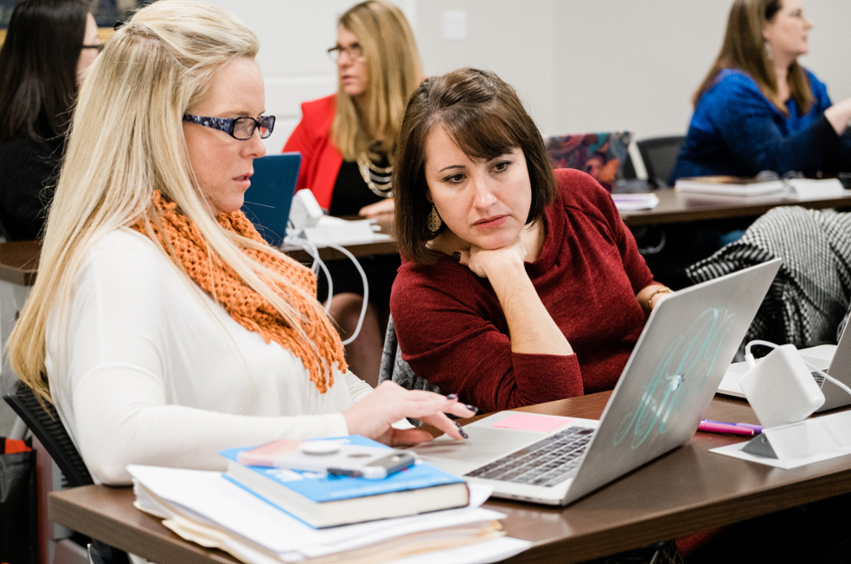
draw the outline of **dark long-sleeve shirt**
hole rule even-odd
[[[9,239],[13,241],[37,239],[41,234],[47,216],[46,209],[52,199],[63,150],[63,138],[59,137],[48,140],[35,141],[27,137],[21,137],[0,143],[0,221]]]

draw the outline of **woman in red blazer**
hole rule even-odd
[[[311,189],[322,209],[335,216],[357,215],[391,222],[393,217],[392,174],[396,135],[409,97],[423,76],[421,63],[412,32],[402,12],[392,4],[377,0],[368,0],[351,8],[339,18],[337,44],[328,51],[337,64],[339,82],[337,94],[302,104],[303,117],[284,147],[285,152],[297,151],[303,155],[297,189]],[[360,336],[346,348],[347,358],[355,373],[374,385],[377,381],[391,286],[400,262],[397,254],[362,258],[361,262],[369,281],[370,302]],[[328,262],[335,294],[330,313],[337,322],[342,336],[346,338],[354,332],[363,302],[362,283],[352,264],[347,261]],[[325,296],[327,282],[320,278],[319,297]]]

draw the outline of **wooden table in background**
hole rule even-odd
[[[23,241],[21,242],[10,242],[0,243],[0,280],[23,286],[33,286],[37,272],[41,245],[39,241]]]
[[[395,254],[398,252],[395,240],[391,239],[389,240],[353,245],[345,245],[344,247],[356,257],[385,254]],[[298,261],[304,263],[312,262],[312,258],[307,251],[285,245],[283,249],[286,254]],[[345,254],[335,249],[327,247],[319,247],[319,256],[324,261],[342,259],[348,259]]]
[[[795,469],[782,470],[711,453],[707,450],[739,441],[735,437],[698,432],[690,443],[644,466],[566,508],[554,508],[520,502],[488,501],[485,506],[508,514],[502,522],[509,536],[533,541],[532,548],[506,561],[516,564],[577,562],[676,538],[834,496],[851,492],[851,455]],[[132,489],[88,486],[51,494],[49,504],[51,520],[161,564],[186,564],[234,563],[233,559],[219,551],[206,549],[175,536],[156,519],[134,509]],[[598,419],[611,393],[607,392],[520,409],[524,411]],[[726,421],[756,422],[755,415],[744,400],[714,398],[706,417]]]
[[[775,207],[786,205],[794,205],[814,209],[837,208],[851,208],[851,191],[839,196],[825,198],[803,199],[790,198],[773,195],[747,198],[682,193],[671,189],[654,191],[661,200],[653,210],[624,211],[619,214],[627,226],[636,226],[719,219],[739,217],[758,216]],[[32,284],[37,273],[40,244],[35,241],[0,243],[0,279],[16,284],[28,286]],[[393,239],[385,241],[345,246],[356,257],[380,254],[393,254],[399,251]],[[332,248],[320,248],[320,257],[324,260],[342,259],[346,256]],[[305,263],[312,259],[305,251],[287,247],[286,252],[295,259]],[[390,224],[378,222],[384,233],[391,233]]]
[[[619,214],[627,226],[636,226],[721,219],[739,217],[756,217],[778,206],[791,205],[814,209],[851,207],[851,190],[836,197],[800,199],[774,195],[751,197],[723,196],[706,194],[684,193],[669,188],[653,192],[660,198],[659,204],[651,210],[624,211]]]
[[[21,286],[33,286],[37,274],[41,244],[38,240],[37,241],[8,242],[0,243],[0,280]],[[379,254],[394,254],[398,251],[395,242],[392,240],[345,246],[354,256],[358,257]],[[346,258],[344,254],[334,249],[324,247],[319,249],[321,259],[330,260]],[[312,260],[309,254],[301,249],[289,248],[284,251],[296,260],[303,262],[308,262]]]

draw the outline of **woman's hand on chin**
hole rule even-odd
[[[524,261],[527,255],[526,245],[519,237],[509,246],[493,249],[484,249],[474,245],[467,251],[461,251],[453,255],[462,265],[466,266],[479,277],[490,279],[494,276],[504,274],[511,269],[524,268]]]
[[[407,390],[392,382],[384,382],[362,400],[343,412],[350,433],[364,436],[392,446],[418,444],[432,439],[432,434],[422,429],[395,429],[390,425],[406,417],[416,418],[437,428],[456,439],[466,438],[462,433],[459,426],[447,417],[446,413],[461,417],[473,417],[476,413],[457,401],[457,397],[416,390]]]

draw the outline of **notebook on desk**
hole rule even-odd
[[[301,161],[301,153],[282,153],[253,160],[254,173],[250,180],[252,184],[246,193],[242,210],[264,238],[271,246],[280,247],[284,240]]]
[[[502,411],[464,427],[470,439],[458,442],[443,437],[415,448],[420,457],[438,467],[472,481],[485,483],[494,487],[494,496],[553,505],[566,505],[690,440],[695,431],[780,265],[778,259],[681,290],[657,304],[647,322],[599,421]],[[528,462],[529,470],[520,470]]]
[[[837,345],[822,345],[799,350],[801,357],[820,370],[824,370],[831,376],[846,385],[851,387],[851,333],[847,327],[851,324],[847,324]],[[851,397],[842,389],[832,382],[826,380],[816,372],[812,372],[813,377],[821,389],[825,397],[825,403],[815,412],[821,412],[851,404]],[[746,362],[731,364],[718,387],[718,393],[736,397],[745,398],[744,392],[740,386],[739,381],[749,369]]]

